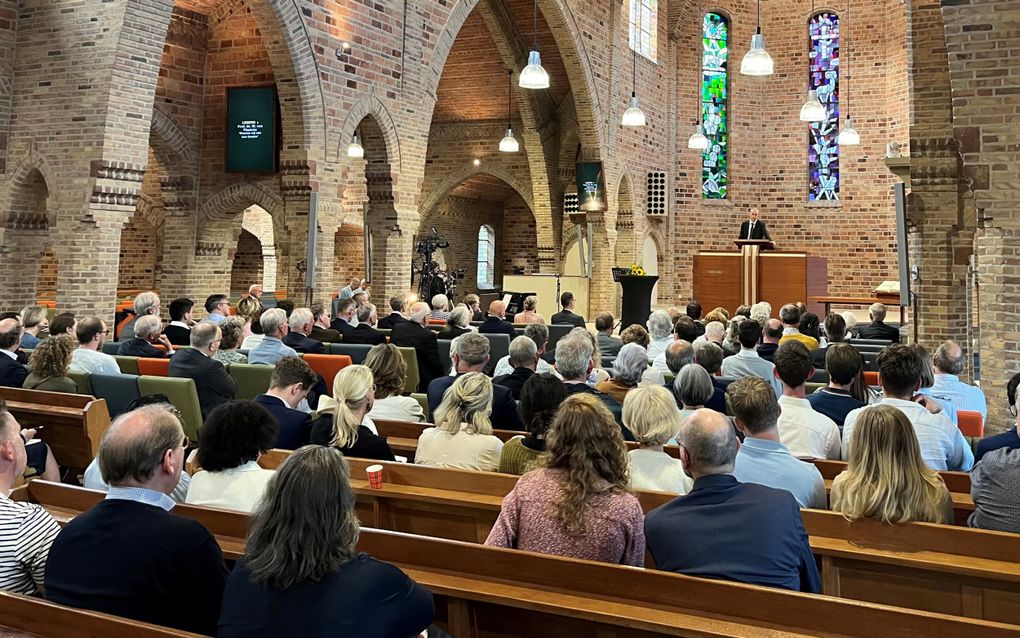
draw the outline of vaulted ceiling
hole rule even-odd
[[[450,196],[501,203],[505,203],[517,195],[516,191],[504,181],[496,177],[482,173],[474,175],[450,191]]]

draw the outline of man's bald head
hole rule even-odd
[[[424,325],[426,316],[430,313],[430,308],[427,303],[419,301],[412,305],[410,310],[411,320]]]
[[[20,344],[22,333],[22,323],[16,318],[8,318],[0,320],[0,349],[4,350],[15,351]]]
[[[933,358],[933,363],[937,373],[959,375],[966,369],[966,361],[962,347],[957,342],[949,340],[943,343],[939,346]]]
[[[490,315],[503,318],[506,306],[501,300],[495,300],[489,304],[488,314]]]
[[[703,408],[698,410],[684,422],[679,435],[679,440],[683,449],[682,456],[686,470],[696,479],[700,476],[729,473],[733,472],[735,459],[739,445],[730,422],[721,414],[713,410]]]
[[[677,340],[670,343],[667,347],[665,356],[667,367],[676,376],[683,367],[693,362],[694,353],[691,342],[683,340]]]
[[[763,332],[763,342],[768,343],[774,343],[778,344],[780,339],[782,338],[784,328],[783,323],[779,319],[771,318],[766,323]]]
[[[98,456],[100,470],[105,481],[112,486],[143,486],[169,494],[178,482],[183,461],[183,450],[180,450],[180,463],[168,461],[167,452],[176,453],[182,446],[184,435],[181,423],[165,403],[145,406],[124,414],[115,419],[102,438]]]

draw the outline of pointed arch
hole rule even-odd
[[[480,167],[466,166],[450,174],[437,185],[422,202],[419,208],[419,214],[422,219],[445,198],[455,188],[475,175],[480,174],[487,174],[502,180],[510,186],[519,194],[531,211],[535,214],[535,209],[532,192],[529,184],[521,180],[518,175],[500,166],[492,166]]]
[[[174,120],[157,106],[153,110],[149,142],[160,161],[166,166],[189,165],[193,164],[195,160],[195,154],[191,144]]]
[[[375,96],[369,95],[363,97],[352,107],[339,130],[340,138],[337,149],[336,161],[341,162],[346,159],[346,149],[354,133],[366,117],[372,117],[376,122],[385,140],[386,152],[394,173],[398,176],[401,172],[401,151],[397,128],[386,106]]]

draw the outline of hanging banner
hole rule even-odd
[[[606,200],[606,193],[602,162],[580,162],[576,164],[579,205],[579,210],[583,212],[603,212],[607,209]]]

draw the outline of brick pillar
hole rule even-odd
[[[1009,429],[1016,422],[1007,410],[1006,385],[1009,379],[1020,370],[1020,362],[1015,355],[1020,351],[1020,333],[1017,328],[1020,323],[1020,308],[1015,301],[1020,298],[1020,227],[1012,226],[979,229],[975,240],[978,277],[978,305],[980,316],[980,336],[982,389],[988,399],[988,420],[985,433],[993,434]]]
[[[130,211],[118,206],[112,209],[92,208],[86,216],[74,214],[59,214],[54,234],[59,248],[56,253],[59,266],[57,282],[57,308],[78,314],[99,316],[112,325],[117,297],[119,274],[120,241],[123,227],[130,217]]]
[[[614,299],[614,288],[618,285],[613,282],[611,269],[615,264],[615,253],[617,241],[617,230],[607,228],[605,215],[588,213],[587,217],[588,223],[594,225],[592,252],[593,264],[589,288],[589,321],[597,313],[613,307]]]
[[[47,229],[17,230],[0,228],[0,272],[4,273],[4,284],[0,288],[0,307],[19,311],[22,307],[35,303],[37,292],[37,284],[40,261],[48,245]]]

